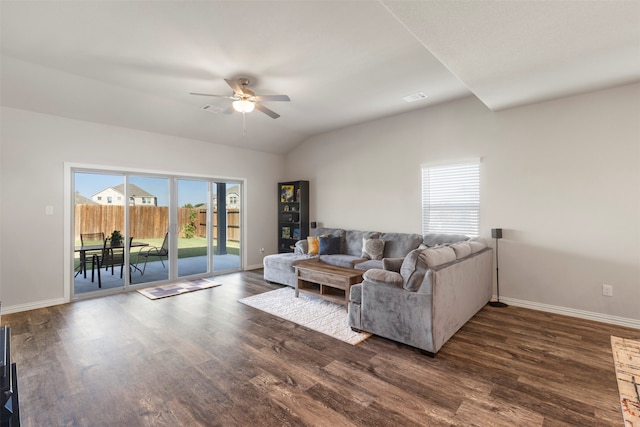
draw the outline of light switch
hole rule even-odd
[[[53,215],[54,213],[54,207],[49,205],[47,206],[45,206],[45,215]]]

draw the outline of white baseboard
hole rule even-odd
[[[5,314],[15,313],[53,306],[63,304],[68,302],[64,298],[45,300],[31,303],[8,306],[2,305],[2,313]]]
[[[501,301],[511,305],[531,309],[574,317],[632,328],[640,329],[640,320],[609,315],[564,307],[545,304],[517,299],[502,297]],[[2,306],[2,313],[9,314],[58,305],[68,302],[61,298],[58,299],[53,299],[24,304],[9,306]],[[262,265],[248,266],[244,270],[261,269]]]
[[[257,265],[253,265],[245,266],[245,270],[255,270],[260,269],[264,267],[263,264],[255,264]]]
[[[590,320],[622,326],[633,328],[640,329],[640,320],[636,319],[626,318],[609,315],[570,308],[545,304],[523,300],[501,297],[499,301],[515,306],[526,308],[563,315]]]

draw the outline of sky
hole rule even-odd
[[[75,190],[81,195],[89,199],[95,194],[105,189],[119,185],[124,182],[124,177],[120,175],[97,174],[87,173],[75,173]],[[194,205],[207,202],[206,185],[206,181],[186,180],[182,179],[178,181],[178,206],[181,207],[188,203]],[[134,176],[130,176],[130,183],[134,184],[157,197],[158,206],[168,206],[169,193],[168,186],[168,178],[157,178]],[[227,184],[228,187],[238,184]]]

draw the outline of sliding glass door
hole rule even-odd
[[[74,293],[79,294],[124,287],[125,283],[123,256],[123,248],[111,248],[110,241],[115,232],[125,237],[125,213],[124,176],[120,174],[92,173],[75,173],[74,178],[73,242],[74,252]],[[108,244],[111,256],[106,259],[109,263],[104,262],[103,255]],[[113,262],[117,255],[119,262]],[[103,264],[107,268],[100,268]]]
[[[211,231],[214,248],[214,254],[213,271],[220,271],[240,269],[241,240],[241,185],[237,183],[216,182],[212,183],[213,226]]]
[[[130,175],[129,180],[129,206],[129,227],[132,244],[130,254],[131,276],[131,283],[135,284],[159,281],[165,281],[169,279],[169,260],[168,243],[169,221],[169,178]]]
[[[241,255],[242,227],[241,221],[242,183],[215,180],[211,178],[168,176],[160,174],[141,174],[82,168],[71,168],[72,184],[71,191],[75,194],[72,222],[74,246],[74,269],[73,294],[78,295],[151,283],[162,282],[242,269]],[[116,230],[123,240],[114,245],[109,239]]]
[[[210,249],[207,236],[208,201],[208,182],[195,180],[177,179],[178,216],[178,276],[181,277],[204,273],[208,272],[208,264]]]

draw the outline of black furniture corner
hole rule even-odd
[[[0,391],[2,402],[2,406],[0,409],[0,427],[20,427],[17,376],[17,371],[16,364],[11,362],[10,339],[11,335],[9,327],[2,327],[0,330],[0,355],[2,359],[0,362]]]

